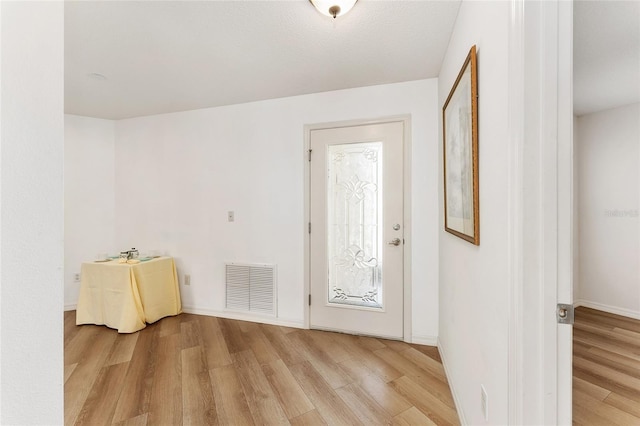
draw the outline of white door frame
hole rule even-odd
[[[304,125],[304,150],[303,154],[304,170],[304,244],[304,296],[303,300],[304,318],[304,327],[310,329],[310,310],[308,301],[310,293],[310,235],[308,231],[308,225],[310,221],[310,170],[309,159],[310,135],[312,130],[325,129],[394,122],[403,122],[403,158],[404,166],[403,189],[403,198],[404,202],[403,209],[404,230],[403,289],[404,296],[403,313],[403,341],[412,342],[412,331],[411,292],[412,288],[411,271],[412,236],[411,228],[411,115],[401,115],[367,120],[352,120],[336,122],[310,124]]]
[[[533,2],[522,0],[512,0],[509,55],[509,124],[512,141],[509,150],[509,277],[511,281],[509,328],[509,424],[572,424],[572,330],[570,326],[557,324],[555,314],[557,302],[572,304],[572,212],[573,158],[572,125],[573,117],[572,94],[572,44],[573,4],[563,1]]]

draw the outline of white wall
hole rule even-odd
[[[508,304],[509,300],[508,259],[508,147],[510,136],[508,129],[508,108],[509,2],[462,2],[439,78],[439,108],[443,105],[462,65],[472,45],[477,45],[479,88],[479,164],[480,246],[475,246],[449,233],[444,232],[444,222],[441,216],[439,237],[440,247],[440,315],[439,344],[461,420],[469,424],[477,425],[486,423],[481,412],[480,395],[481,384],[485,387],[489,397],[489,424],[508,424]]]
[[[0,122],[0,282],[0,349],[0,423],[10,425],[63,424],[63,333],[62,318],[63,298],[63,143],[63,2],[0,2],[0,79],[1,83]]]
[[[578,212],[580,241],[579,248],[580,263],[578,303],[611,312],[640,318],[640,236],[639,232],[640,154],[640,103],[577,117],[577,155],[579,208]]]
[[[219,315],[224,309],[224,261],[278,264],[279,322],[295,325],[303,325],[304,281],[303,242],[306,225],[304,215],[304,125],[309,124],[412,114],[412,206],[413,234],[405,237],[412,239],[413,313],[413,337],[416,342],[436,341],[438,315],[438,137],[437,79],[330,92],[215,108],[116,121],[116,215],[116,242],[121,248],[136,247],[142,250],[161,250],[176,257],[180,275],[191,274],[191,286],[181,286],[184,307],[192,311]],[[229,209],[235,211],[235,223],[226,222]]]
[[[78,299],[79,283],[75,281],[74,275],[80,272],[80,266],[82,262],[93,260],[98,254],[117,253],[114,236],[115,228],[115,168],[114,121],[65,114],[64,186],[65,214],[64,220],[65,228],[65,265],[64,278],[65,286],[64,299],[66,309],[74,309]]]

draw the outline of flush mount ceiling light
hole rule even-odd
[[[342,16],[351,10],[357,1],[358,0],[309,0],[316,9],[321,13],[327,16],[333,17],[334,19],[338,16]]]

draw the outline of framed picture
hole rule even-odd
[[[445,230],[476,245],[479,245],[479,207],[478,150],[478,99],[476,45],[471,48],[443,107],[443,141]]]

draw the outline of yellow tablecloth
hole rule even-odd
[[[146,323],[152,323],[164,317],[181,313],[181,301],[176,270],[173,258],[162,257],[135,264],[121,264],[116,260],[102,263],[90,262],[83,263],[81,267],[81,283],[76,315],[76,324],[93,324],[104,325],[116,329],[121,333],[132,333],[146,327]]]

